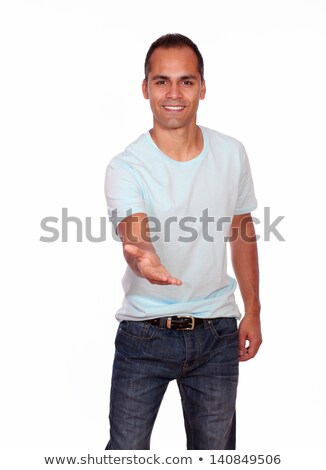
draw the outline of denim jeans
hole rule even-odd
[[[170,381],[176,379],[181,397],[187,441],[187,449],[191,450],[214,449],[235,450],[235,408],[238,379],[238,339],[237,322],[235,318],[219,318],[211,320],[206,320],[193,330],[170,330],[139,321],[120,321],[115,343],[116,349],[113,367],[110,400],[110,439],[105,449],[149,450],[151,434],[162,399]]]

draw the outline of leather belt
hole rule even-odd
[[[190,315],[183,316],[162,317],[149,320],[146,320],[146,322],[159,327],[164,328],[176,330],[193,330],[197,326],[204,323],[204,319],[194,317]]]

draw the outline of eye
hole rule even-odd
[[[189,80],[185,80],[181,83],[186,86],[190,86],[193,85],[193,82]]]
[[[167,82],[164,80],[158,80],[154,83],[156,83],[156,85],[165,85]]]

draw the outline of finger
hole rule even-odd
[[[158,271],[151,270],[151,278],[158,281],[166,283],[169,283],[169,276],[166,274],[162,273]]]
[[[148,281],[153,284],[164,285],[175,285],[179,286],[182,285],[182,281],[178,279],[174,278],[169,278],[166,280],[159,280],[152,278],[147,278]]]
[[[181,284],[182,286],[182,281],[179,279],[174,277],[170,277],[168,278],[169,284],[180,286]]]
[[[159,281],[152,279],[148,279],[148,280],[151,284],[162,285],[171,285],[170,282],[166,281]]]
[[[167,282],[165,283],[171,285],[175,285],[179,286],[182,285],[182,281],[176,278],[169,275],[163,274],[162,275],[161,281]]]
[[[246,351],[246,342],[247,336],[246,334],[241,332],[241,328],[239,328],[239,332],[238,349],[238,354],[239,358],[241,358],[245,355]]]
[[[168,282],[153,280],[155,279],[147,279],[151,284],[162,285],[168,285]]]
[[[168,271],[164,269],[163,271],[155,268],[153,268],[150,266],[146,265],[143,269],[143,273],[146,274],[146,278],[148,279],[166,283],[167,284],[180,284],[181,281],[177,279],[170,275]]]
[[[246,361],[252,359],[257,353],[259,349],[261,342],[254,342],[252,341],[246,349],[245,347],[245,351],[244,353],[240,358],[239,356],[239,361]]]
[[[178,286],[182,285],[182,281],[179,279],[171,275],[167,269],[162,265],[161,266],[162,270],[159,271],[159,270],[152,271],[153,275],[154,278],[158,277],[156,275],[157,272],[161,277],[160,278],[161,281],[166,282],[171,285],[178,285]]]
[[[168,276],[153,269],[146,266],[146,269],[142,269],[143,276],[150,282],[152,283],[163,284],[169,284],[168,277]]]
[[[182,285],[182,281],[179,279],[173,276],[164,268],[165,272],[161,274],[165,274],[167,280],[169,284],[176,285]]]
[[[239,356],[239,361],[242,362],[247,361],[253,357],[252,355],[252,351],[249,351],[249,348],[245,348],[245,350],[243,354],[241,355],[243,356]]]
[[[261,342],[259,341],[252,341],[249,346],[248,351],[248,355],[252,358],[256,355],[259,349]]]

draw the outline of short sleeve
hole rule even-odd
[[[106,169],[105,180],[105,195],[107,203],[109,218],[116,230],[118,224],[125,218],[135,213],[146,213],[145,204],[140,183],[132,167],[126,164],[111,162]]]
[[[250,166],[248,157],[244,146],[240,144],[239,152],[240,162],[240,168],[241,166],[240,174],[238,190],[238,196],[235,211],[236,215],[247,213],[253,211],[257,206],[257,201],[255,196],[254,187]]]

